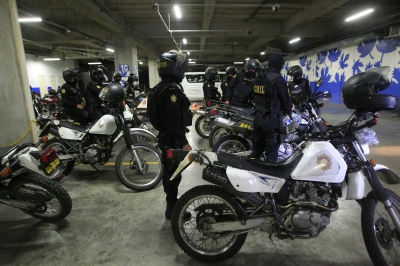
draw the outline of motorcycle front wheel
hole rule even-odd
[[[42,150],[46,150],[48,148],[54,148],[58,156],[67,155],[69,154],[69,145],[64,141],[57,139],[51,139],[43,145]],[[66,160],[62,160],[62,158],[60,158],[61,164],[61,169],[62,173],[66,176],[73,170],[75,164],[75,160],[70,159]]]
[[[43,107],[45,108],[42,108],[42,111],[40,115],[41,118],[45,118],[46,119],[50,117],[50,112],[48,108],[47,107]]]
[[[400,265],[400,233],[396,229],[389,214],[386,210],[384,205],[376,199],[373,192],[370,192],[363,203],[361,216],[362,224],[362,230],[365,244],[370,257],[375,266]],[[387,193],[398,218],[400,218],[400,197],[392,191],[387,189]]]
[[[196,121],[195,124],[195,129],[198,135],[203,138],[208,138],[210,133],[211,128],[210,127],[211,120],[205,116],[199,116]]]
[[[38,200],[28,200],[18,199],[18,196],[13,197],[14,199],[29,203],[36,205],[27,210],[25,209],[20,209],[24,212],[34,217],[44,221],[58,221],[63,219],[71,212],[72,206],[72,201],[66,190],[58,183],[45,178],[37,173],[29,173],[29,174],[12,178],[8,186],[8,189],[16,192],[26,193],[38,196]]]
[[[236,153],[240,152],[247,151],[250,149],[250,145],[248,141],[242,137],[237,135],[229,135],[221,138],[216,142],[212,150],[212,151],[217,153],[219,152],[232,153]]]
[[[134,150],[127,146],[120,152],[116,160],[115,167],[116,173],[118,178],[123,185],[130,189],[138,191],[146,191],[151,189],[158,185],[158,183],[162,180],[163,170],[161,159],[161,153],[156,148],[149,144],[143,143],[138,143],[134,145]],[[140,169],[139,164],[140,164],[142,169]]]
[[[208,185],[204,185],[193,188],[185,193],[177,202],[174,208],[171,221],[171,227],[175,240],[179,246],[186,254],[195,259],[204,262],[211,263],[225,260],[233,256],[240,250],[246,239],[248,233],[230,232],[206,233],[211,224],[230,221],[239,221],[240,206],[232,200],[233,196],[218,186]],[[191,215],[189,220],[187,212]]]
[[[236,135],[236,133],[234,131],[227,129],[223,127],[218,126],[214,126],[211,130],[209,136],[209,144],[211,148],[213,148],[216,142],[221,138],[228,135]]]

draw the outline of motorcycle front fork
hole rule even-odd
[[[367,167],[365,169],[367,174],[367,178],[378,201],[382,202],[386,210],[389,214],[398,232],[400,232],[400,218],[393,207],[393,205],[390,201],[386,190],[381,183],[375,171],[370,163],[365,156],[358,143],[355,141],[352,143],[354,148],[358,154],[360,158]]]
[[[124,133],[124,137],[127,147],[130,147],[131,151],[131,153],[137,163],[137,167],[138,167],[140,172],[143,172],[142,160],[135,149],[135,145],[132,138],[131,137],[129,132],[129,128],[126,127],[123,129]]]

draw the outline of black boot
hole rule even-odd
[[[170,220],[171,220],[172,216],[172,215],[174,208],[176,202],[167,202],[167,205],[165,213],[165,219]],[[191,219],[191,214],[189,212],[185,211],[184,218],[183,216],[184,221],[187,221]]]

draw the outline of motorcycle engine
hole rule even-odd
[[[304,208],[305,209],[299,208],[293,208],[288,210],[288,211],[284,213],[284,217],[286,217],[284,224],[286,229],[290,231],[296,231],[305,232],[313,234],[317,233],[320,228],[327,226],[330,222],[330,218],[323,213],[311,210]]]
[[[93,137],[90,145],[83,148],[84,152],[85,151],[84,155],[84,159],[90,163],[96,163],[100,162],[105,161],[104,158],[106,158],[108,149],[109,149],[110,145],[109,136],[106,137],[102,136],[98,136],[94,135],[96,136],[91,136]]]

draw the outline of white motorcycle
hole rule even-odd
[[[71,122],[54,120],[50,133],[55,136],[42,147],[45,149],[51,147],[56,149],[56,150],[64,167],[63,174],[68,175],[76,164],[89,164],[100,172],[95,166],[97,163],[101,165],[107,163],[112,156],[111,154],[114,144],[123,136],[126,146],[118,155],[116,159],[115,166],[116,174],[121,183],[130,189],[138,191],[145,191],[153,188],[161,181],[163,170],[161,162],[161,154],[157,148],[147,143],[135,143],[135,136],[144,137],[151,140],[156,143],[158,139],[150,132],[140,128],[131,128],[132,119],[124,117],[125,108],[123,103],[124,95],[122,87],[123,96],[117,102],[113,102],[111,106],[110,113],[103,116],[93,124],[88,126],[81,126]],[[109,88],[114,85],[109,85],[100,93],[100,97],[106,97]]]
[[[215,185],[206,185],[195,187],[183,194],[175,206],[171,221],[172,232],[177,243],[183,251],[194,259],[205,262],[217,262],[227,259],[237,253],[244,243],[248,232],[258,228],[281,239],[308,239],[316,237],[329,226],[331,215],[339,209],[337,199],[343,196],[342,186],[347,186],[346,200],[357,200],[362,207],[361,216],[362,233],[367,250],[374,265],[400,265],[400,257],[398,253],[400,242],[400,197],[392,191],[384,188],[380,181],[390,184],[400,184],[400,177],[388,168],[366,159],[365,154],[369,151],[368,146],[371,142],[375,142],[374,134],[362,131],[377,124],[377,113],[361,109],[354,112],[353,116],[343,123],[330,127],[324,132],[317,132],[310,135],[306,134],[290,142],[301,142],[290,157],[274,165],[235,154],[192,151],[171,150],[167,153],[172,163],[182,160],[171,179],[183,171],[192,162],[206,163],[206,167],[203,171],[202,178]],[[382,74],[378,79],[375,74],[366,72],[360,81],[351,78],[348,85],[355,86],[391,84]],[[379,95],[376,100],[381,101],[374,106],[370,103],[371,108],[391,110],[397,106],[397,98],[389,95]],[[371,184],[372,190],[364,199],[365,179]],[[191,214],[190,220],[187,214]]]

